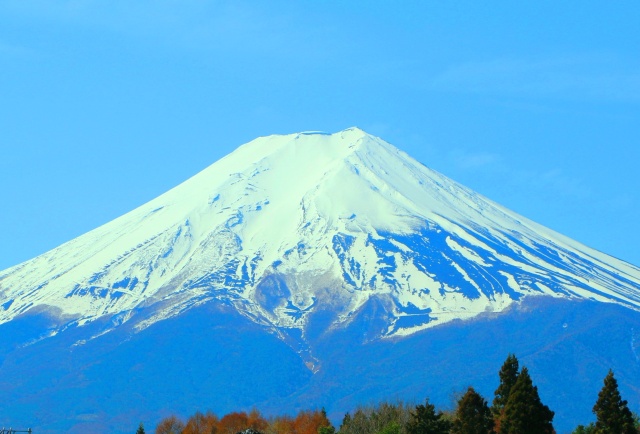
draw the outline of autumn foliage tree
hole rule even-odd
[[[294,419],[289,416],[286,415],[282,416],[277,416],[271,419],[266,430],[265,429],[266,434],[289,434],[294,432]]]
[[[317,410],[301,410],[295,418],[293,426],[295,434],[318,434],[320,428],[332,426],[326,415],[324,410],[319,411]]]
[[[181,434],[216,434],[218,431],[218,423],[219,421],[216,415],[211,412],[204,414],[200,412],[197,412],[189,418]]]
[[[162,419],[157,426],[155,433],[158,434],[181,434],[184,429],[184,423],[179,419],[173,415]]]
[[[222,417],[218,425],[219,434],[235,434],[248,428],[249,428],[249,418],[246,412],[232,412]]]
[[[253,408],[248,415],[247,424],[248,422],[247,428],[249,428],[259,432],[264,432],[267,430],[269,423],[261,414],[256,408]]]

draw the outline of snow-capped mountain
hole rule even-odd
[[[244,145],[179,186],[123,216],[38,257],[0,273],[0,325],[28,312],[46,312],[57,319],[50,336],[72,325],[85,325],[99,318],[111,320],[100,334],[131,320],[138,331],[212,300],[225,300],[250,319],[277,332],[300,329],[303,337],[311,315],[322,309],[334,312],[326,328],[345,327],[368,300],[378,299],[386,315],[371,338],[405,335],[456,319],[468,319],[485,312],[500,312],[523,298],[538,295],[616,303],[634,309],[640,309],[640,269],[564,237],[517,214],[426,167],[388,143],[355,127],[331,135],[314,132],[263,137]]]

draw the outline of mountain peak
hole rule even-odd
[[[355,127],[332,134],[313,132],[261,137],[242,146],[182,184],[128,214],[21,265],[0,273],[0,324],[32,309],[47,309],[60,315],[60,328],[70,321],[82,324],[107,316],[116,324],[133,320],[140,329],[213,299],[228,302],[253,321],[269,327],[306,330],[315,310],[334,312],[328,327],[343,325],[371,299],[378,300],[385,313],[376,336],[404,335],[456,319],[472,318],[486,311],[502,311],[525,296],[543,295],[614,302],[636,309],[640,308],[640,270],[566,238],[504,208],[444,176],[429,169],[386,142]]]

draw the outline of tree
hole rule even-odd
[[[499,372],[500,383],[494,394],[494,398],[492,407],[492,411],[497,418],[504,408],[508,400],[512,388],[516,383],[519,373],[519,363],[515,355],[509,354]]]
[[[451,427],[450,422],[443,417],[443,413],[439,412],[436,414],[434,405],[429,403],[428,398],[424,405],[420,405],[416,406],[414,412],[411,413],[411,418],[407,424],[406,429],[407,434],[448,434]]]
[[[351,424],[352,419],[350,414],[348,411],[343,418],[342,422],[339,428],[339,432],[343,433],[348,432],[349,429]]]
[[[181,434],[213,434],[217,433],[218,418],[210,411],[205,414],[198,411],[188,419],[186,425]]]
[[[286,416],[277,416],[271,419],[268,427],[266,431],[269,434],[289,434],[294,432],[294,421],[292,417],[284,415]]]
[[[508,399],[501,413],[499,424],[500,426],[499,430],[500,434],[551,434],[555,432],[552,425],[552,420],[555,414],[547,406],[541,403],[538,392],[537,387],[533,385],[531,378],[526,367],[523,367],[519,374],[516,382],[510,390]]]
[[[394,421],[387,423],[383,429],[377,434],[400,434],[401,432],[401,426],[398,422]]]
[[[235,434],[249,428],[249,419],[248,415],[244,412],[232,412],[222,417],[218,425],[220,434]]]
[[[184,431],[184,426],[183,422],[179,420],[176,416],[172,415],[161,420],[159,424],[157,425],[155,433],[158,434],[180,434]]]
[[[627,405],[627,401],[622,399],[618,389],[618,385],[613,373],[610,369],[604,380],[604,385],[598,395],[598,399],[593,408],[595,414],[597,419],[595,425],[595,434],[635,434],[634,421],[633,416]]]
[[[485,399],[480,395],[470,386],[466,393],[462,396],[458,402],[451,432],[453,434],[493,434],[494,421],[491,412]]]
[[[268,422],[255,407],[250,412],[248,416],[248,427],[256,431],[260,432],[264,432],[268,427]]]
[[[329,426],[323,426],[318,429],[318,434],[335,434],[336,432],[335,428],[331,425]]]
[[[294,420],[294,430],[296,434],[318,434],[319,429],[323,427],[329,427],[331,424],[326,415],[324,409],[320,411],[316,410],[311,411],[307,410],[300,411]]]
[[[593,422],[586,426],[582,425],[578,425],[574,431],[573,430],[572,434],[594,434],[595,432],[595,425]]]
[[[139,426],[136,432],[136,434],[145,434],[145,431],[144,426],[142,422],[140,422]]]

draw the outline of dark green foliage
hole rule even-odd
[[[500,383],[494,394],[495,396],[493,401],[492,410],[494,415],[498,416],[504,408],[508,400],[511,389],[516,383],[519,371],[519,363],[515,355],[509,354],[499,372],[499,377]]]
[[[318,434],[335,434],[336,432],[335,428],[331,425],[327,426],[324,426],[319,428],[318,430]]]
[[[466,393],[458,400],[457,407],[451,431],[452,434],[488,434],[495,433],[493,429],[494,425],[492,414],[485,399],[480,395],[470,386]]]
[[[424,405],[418,405],[411,414],[411,418],[406,427],[407,434],[448,434],[451,427],[451,422],[444,417],[442,411],[436,414],[434,405],[430,404],[428,399]]]
[[[580,425],[571,433],[573,434],[595,434],[595,425],[594,423],[590,423],[590,424],[586,426]]]
[[[511,389],[508,400],[504,407],[500,420],[500,434],[549,434],[554,433],[552,422],[554,414],[546,405],[542,404],[538,394],[537,386],[533,386],[531,378],[526,367],[523,367],[518,377],[516,382]]]
[[[336,432],[335,427],[332,427],[334,426],[330,424],[327,426],[322,426],[318,428],[318,434],[335,434]],[[326,408],[322,407],[321,412],[322,417],[327,421],[329,420],[325,409]]]
[[[142,421],[139,425],[138,430],[137,428],[136,434],[145,434],[145,430]]]
[[[618,385],[611,369],[604,380],[604,385],[599,393],[597,402],[592,409],[596,416],[595,434],[634,434],[637,432],[634,426],[634,421],[633,416],[627,405],[627,401],[622,399],[618,389]]]
[[[350,413],[347,412],[344,417],[338,432],[343,433],[347,432],[350,426],[352,418],[351,417]]]

